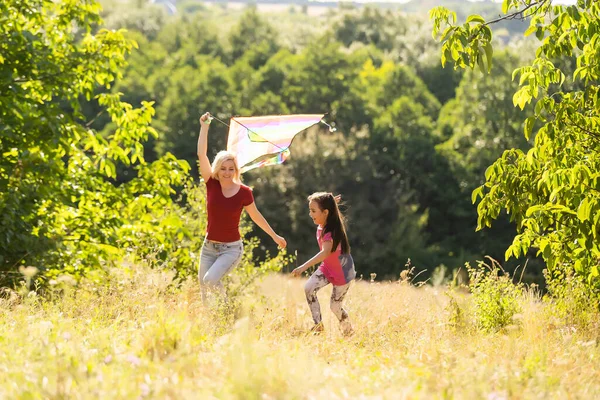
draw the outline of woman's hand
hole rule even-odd
[[[284,248],[288,245],[287,244],[286,240],[282,237],[276,234],[272,237],[273,239],[279,247],[283,249]]]
[[[296,268],[290,273],[293,277],[297,277],[301,275],[306,269],[305,270],[304,266],[301,266]]]
[[[210,124],[211,119],[210,114],[209,112],[205,112],[200,118],[200,123],[202,127],[208,127]]]

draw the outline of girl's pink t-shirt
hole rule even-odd
[[[340,261],[341,249],[341,244],[338,244],[337,248],[322,262],[319,268],[330,283],[336,286],[340,286],[348,284]],[[323,250],[323,242],[329,241],[333,242],[331,232],[327,232],[322,238],[323,227],[319,226],[316,235],[320,250]]]

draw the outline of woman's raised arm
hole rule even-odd
[[[205,182],[207,182],[212,174],[210,162],[207,156],[207,149],[208,133],[210,121],[210,114],[207,112],[200,117],[200,121],[201,127],[199,135],[198,143],[197,148],[197,152],[199,160],[200,169],[200,173]]]

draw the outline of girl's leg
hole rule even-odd
[[[199,263],[198,276],[201,288],[201,294],[203,303],[206,303],[207,289],[204,283],[204,278],[207,273],[217,259],[218,257],[218,252],[211,243],[205,241],[202,247]]]
[[[331,297],[330,306],[331,310],[336,316],[340,322],[341,327],[344,334],[350,334],[352,331],[352,327],[350,323],[348,318],[348,314],[345,309],[342,308],[342,303],[347,293],[350,286],[350,283],[342,286],[334,286]]]
[[[224,289],[221,280],[224,276],[240,263],[243,253],[243,246],[242,241],[224,244],[210,244],[216,251],[214,261],[206,271],[202,268],[201,269],[200,274],[204,273],[201,277],[201,284],[206,292],[206,288],[219,291],[222,294],[224,294]],[[201,257],[201,268],[203,263]],[[207,257],[207,261],[211,258]]]
[[[311,311],[312,317],[315,324],[320,324],[322,319],[321,314],[320,307],[317,296],[317,291],[326,286],[329,282],[321,271],[318,268],[311,276],[305,285],[305,292],[308,304]]]

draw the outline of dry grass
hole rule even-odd
[[[34,296],[23,298],[16,296],[0,299],[0,398],[114,398],[229,399],[444,398],[576,398],[587,399],[600,397],[600,354],[596,333],[552,326],[542,305],[532,296],[524,296],[521,323],[502,333],[482,335],[468,324],[457,329],[450,325],[449,299],[444,288],[425,287],[418,289],[404,284],[356,282],[350,290],[346,304],[356,331],[350,339],[342,337],[333,316],[327,309],[331,289],[323,289],[320,296],[326,330],[320,337],[307,334],[311,321],[303,295],[302,280],[270,275],[254,293],[242,299],[243,310],[234,323],[229,315],[200,306],[197,283],[190,281],[177,290],[170,288],[171,274],[140,268],[116,272],[107,287],[84,286],[47,301]],[[459,304],[466,309],[469,303],[468,296],[455,294]]]

